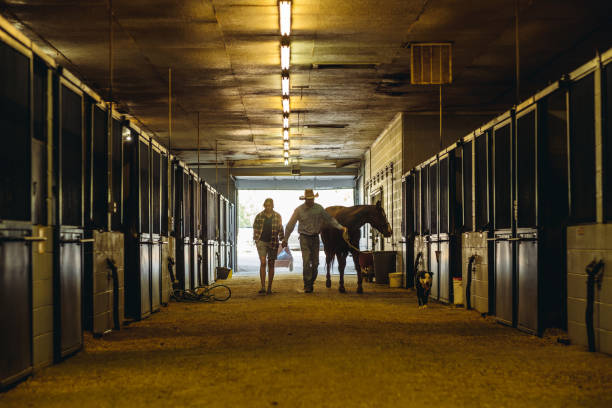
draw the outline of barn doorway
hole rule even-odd
[[[253,222],[256,215],[263,210],[263,203],[266,198],[273,198],[275,206],[274,210],[280,214],[284,228],[296,208],[304,202],[298,199],[304,194],[304,190],[274,190],[238,189],[238,226],[237,249],[237,267],[234,273],[240,276],[259,276],[259,261],[256,248],[253,242]],[[275,270],[276,275],[293,274],[301,276],[302,272],[302,259],[296,226],[289,239],[288,245],[291,256],[287,257],[284,253],[278,261]],[[335,205],[350,206],[355,205],[354,188],[339,188],[338,189],[314,190],[320,195],[315,201],[324,207]],[[319,275],[325,274],[325,256],[321,245],[319,259]],[[345,274],[356,274],[354,266],[350,260],[345,270]],[[338,274],[335,266],[331,274]]]

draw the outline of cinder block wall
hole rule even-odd
[[[33,362],[35,370],[42,368],[53,363],[53,238],[52,227],[42,226],[34,226],[33,231],[33,235],[46,237],[46,241],[32,244],[32,270],[33,290],[32,294],[33,308]]]
[[[489,309],[488,300],[488,247],[487,234],[480,232],[468,232],[462,234],[461,242],[462,246],[462,279],[464,294],[464,299],[466,299],[465,295],[467,287],[468,277],[468,269],[469,258],[473,255],[477,255],[473,266],[470,302],[472,308],[482,313],[487,313]]]
[[[402,160],[403,126],[403,113],[398,113],[385,129],[381,133],[369,150],[365,154],[366,181],[371,179],[375,180],[365,194],[365,203],[369,205],[369,199],[371,192],[382,187],[384,208],[387,218],[393,229],[393,235],[389,238],[385,238],[384,249],[397,251],[396,262],[396,271],[404,271],[403,262],[403,247],[401,233],[402,211],[402,191],[401,180],[403,172]],[[393,162],[393,173],[384,171]],[[375,177],[381,172],[385,173],[384,177]],[[371,249],[371,243],[368,241],[368,248]],[[369,240],[369,233],[365,238]]]
[[[601,287],[595,286],[594,309],[595,344],[598,351],[612,354],[612,224],[592,224],[594,225],[574,226],[568,227],[567,234],[567,294],[568,334],[573,344],[588,345],[585,319],[587,283],[586,265],[595,260],[605,262]]]

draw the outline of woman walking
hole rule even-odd
[[[274,276],[274,266],[278,251],[279,241],[283,241],[284,237],[281,215],[273,210],[274,206],[274,202],[271,198],[267,198],[264,202],[264,210],[256,215],[253,226],[253,240],[255,241],[260,261],[260,272],[261,288],[258,293],[263,294],[272,294],[272,284]],[[268,268],[268,283],[266,292],[266,263]]]

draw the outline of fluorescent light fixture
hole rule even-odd
[[[283,97],[282,101],[283,111],[285,113],[289,113],[290,111],[290,101],[288,95],[287,97]]]
[[[282,45],[281,48],[281,69],[286,70],[288,70],[290,66],[290,46],[288,45]]]
[[[286,149],[283,154],[284,158],[287,159],[289,158],[289,153]]]
[[[289,118],[288,116],[284,116],[283,119],[283,128],[288,129],[289,127]]]
[[[280,1],[279,4],[280,26],[281,35],[286,36],[290,35],[291,23],[291,1]]]
[[[288,74],[284,74],[282,77],[281,82],[282,94],[283,96],[287,96],[289,95],[290,83],[290,79]]]
[[[289,131],[288,129],[284,129],[283,132],[283,139],[284,141],[288,141],[289,139]]]
[[[285,158],[284,161],[284,165],[287,166],[288,166],[289,162],[288,158]]]
[[[284,150],[289,150],[289,141],[284,141]]]

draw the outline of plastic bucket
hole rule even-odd
[[[392,288],[401,288],[402,286],[403,277],[403,273],[401,272],[395,272],[389,274],[389,287]]]
[[[464,295],[462,282],[462,278],[453,278],[453,303],[457,305],[461,305],[464,304]]]

